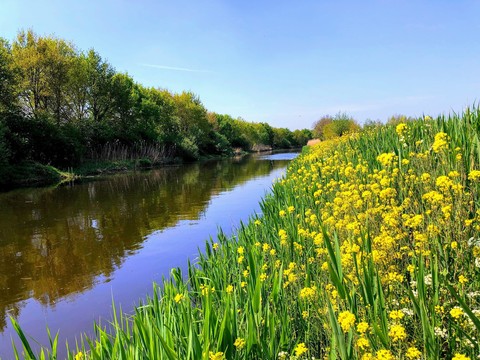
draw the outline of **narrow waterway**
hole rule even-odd
[[[9,360],[13,355],[11,341],[19,343],[8,316],[15,317],[27,334],[42,344],[48,344],[46,325],[53,334],[60,330],[59,348],[63,349],[66,340],[73,345],[81,333],[91,333],[94,321],[110,319],[112,299],[126,311],[131,311],[139,299],[152,292],[152,282],[160,282],[175,267],[185,268],[188,259],[193,260],[208,238],[215,235],[220,226],[227,234],[260,209],[259,201],[271,187],[273,180],[282,176],[288,163],[296,153],[281,153],[162,168],[150,171],[116,175],[99,180],[54,188],[24,189],[0,194],[0,358]]]

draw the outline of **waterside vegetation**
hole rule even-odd
[[[476,359],[480,354],[480,240],[478,235],[480,228],[480,108],[471,108],[460,115],[430,117],[379,127],[325,141],[307,150],[290,165],[286,176],[274,184],[272,193],[261,202],[263,216],[254,216],[229,239],[221,234],[208,242],[206,250],[185,275],[174,269],[171,278],[155,288],[154,296],[138,306],[133,315],[123,314],[120,309],[114,310],[113,322],[107,326],[96,325],[96,339],[83,338],[69,355],[70,359],[354,359]],[[36,358],[24,335],[16,324],[25,346],[23,351],[26,358]],[[54,358],[57,344],[53,337],[51,350],[44,350],[42,357]]]
[[[212,156],[231,156],[236,150],[249,151],[260,149],[302,147],[312,135],[308,129],[291,131],[285,128],[275,128],[266,123],[248,122],[240,118],[215,113],[207,110],[198,96],[191,92],[173,93],[165,89],[142,86],[126,73],[120,73],[94,50],[82,51],[67,41],[51,36],[40,36],[29,30],[19,32],[17,37],[12,43],[0,38],[0,188],[23,183],[49,182],[50,176],[40,179],[39,174],[29,173],[34,162],[37,169],[48,165],[64,170],[81,167],[86,163],[125,162],[129,164],[149,166],[178,161],[187,161]]]

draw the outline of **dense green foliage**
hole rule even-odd
[[[174,158],[193,159],[208,155],[229,155],[235,147],[247,151],[257,148],[302,147],[311,135],[309,130],[294,130],[274,128],[264,123],[253,123],[207,111],[198,96],[190,92],[176,94],[157,88],[148,88],[137,83],[127,74],[119,73],[94,50],[80,51],[72,44],[58,38],[47,36],[39,36],[32,31],[21,31],[12,44],[0,38],[0,167],[5,173],[8,166],[26,161],[32,161],[64,168],[76,166],[90,159],[104,160],[103,154],[108,153],[111,160],[119,148],[134,157],[139,144],[157,149],[162,155],[150,160],[154,162],[164,162]],[[0,185],[10,180],[0,174]]]
[[[328,115],[324,116],[313,124],[313,135],[317,138],[321,140],[326,140],[352,133],[360,130],[360,126],[352,117],[345,113],[340,112],[333,116]]]

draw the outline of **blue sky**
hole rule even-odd
[[[428,0],[326,1],[319,0],[291,1],[199,0],[195,1],[131,0],[2,0],[0,4],[0,36],[12,41],[18,30],[31,28],[40,35],[53,35],[70,41],[82,50],[95,49],[119,71],[127,72],[138,82],[146,86],[166,88],[174,92],[189,90],[199,95],[207,109],[258,122],[267,122],[276,127],[311,128],[312,123],[323,115],[346,112],[362,123],[367,119],[384,120],[395,113],[413,116],[457,112],[480,99],[480,2],[471,0]]]

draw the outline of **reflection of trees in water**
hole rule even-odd
[[[175,225],[181,219],[198,219],[206,207],[212,195],[230,189],[254,177],[266,175],[273,169],[285,166],[286,162],[257,161],[247,158],[219,162],[215,161],[159,169],[146,173],[124,174],[89,183],[52,189],[21,190],[0,195],[0,330],[5,327],[6,312],[14,316],[18,315],[24,301],[32,297],[45,306],[53,306],[60,298],[92,288],[100,275],[108,279],[127,256],[140,249],[145,238],[150,232]]]

